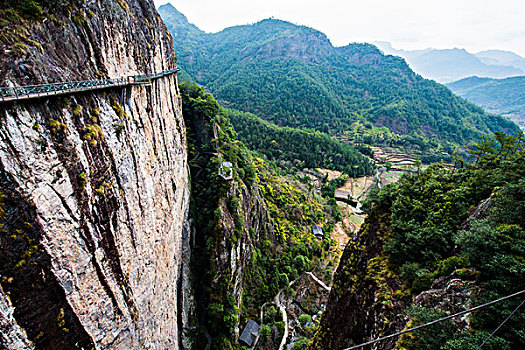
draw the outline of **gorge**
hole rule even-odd
[[[0,102],[0,349],[247,349],[240,337],[248,322],[261,322],[254,349],[341,349],[458,311],[525,288],[524,169],[525,142],[516,125],[463,100],[444,87],[414,74],[402,59],[382,54],[371,44],[355,44],[334,48],[323,34],[316,30],[273,19],[212,34],[203,33],[170,5],[160,9],[165,25],[151,0],[0,0],[0,82],[16,97],[27,85],[68,84],[60,96],[41,91],[29,98]],[[496,308],[377,345],[374,349],[474,349],[521,300],[511,300]],[[490,349],[519,350],[525,343],[523,313],[517,314],[486,346]]]

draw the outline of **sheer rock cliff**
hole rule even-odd
[[[188,316],[183,313],[187,291],[183,291],[182,268],[187,269],[189,236],[187,218],[189,195],[185,128],[176,77],[172,75],[152,81],[150,86],[132,86],[0,104],[0,284],[0,345],[9,349],[177,349],[181,343],[180,335]],[[16,50],[17,44],[4,40],[0,49],[0,79],[3,86],[23,85],[95,79],[102,77],[114,78],[159,72],[173,68],[173,42],[150,0],[93,0],[67,5],[57,4],[43,20],[15,20],[14,29],[28,33],[22,40],[26,50]]]

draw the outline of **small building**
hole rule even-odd
[[[218,174],[225,180],[232,180],[233,178],[233,166],[231,162],[222,162],[220,166]]]
[[[239,336],[239,341],[244,342],[247,346],[251,347],[253,344],[258,335],[258,332],[260,327],[257,322],[256,322],[252,320],[248,320],[248,321],[240,337]]]
[[[324,238],[324,234],[322,228],[318,225],[313,225],[312,228],[312,232],[315,236],[315,237],[319,239],[323,239]]]

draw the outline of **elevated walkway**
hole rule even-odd
[[[181,69],[177,67],[173,69],[151,74],[125,77],[110,79],[89,80],[48,84],[10,87],[0,87],[0,102],[4,102],[22,100],[74,93],[79,92],[105,89],[115,87],[136,85],[145,86],[149,86],[153,80],[157,79],[177,73]]]

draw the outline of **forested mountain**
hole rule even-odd
[[[361,137],[370,142],[377,142],[389,138],[403,144],[411,144],[424,149],[444,149],[450,152],[455,147],[478,139],[483,135],[499,130],[512,131],[518,128],[506,119],[484,113],[482,109],[454,95],[441,85],[416,75],[401,58],[383,55],[375,46],[368,44],[353,44],[335,49],[324,34],[311,28],[273,19],[264,20],[255,24],[232,27],[215,34],[207,34],[196,29],[172,5],[164,5],[158,10],[175,37],[186,38],[178,41],[175,50],[181,67],[194,79],[213,93],[225,106],[252,113],[281,126],[310,128],[333,135],[348,134],[351,138]]]
[[[501,114],[508,117],[516,123],[523,129],[525,128],[525,76],[502,79],[496,79],[472,77],[460,80],[447,85],[453,92],[485,108],[488,112]]]
[[[371,162],[354,148],[346,143],[340,142],[321,132],[305,130],[287,127],[279,127],[252,114],[231,110],[229,114],[231,122],[238,134],[239,139],[246,143],[249,148],[265,155],[271,160],[295,162],[298,169],[306,168],[325,168],[342,171],[353,177],[372,173],[373,166]],[[364,147],[361,151],[370,155],[372,151]]]
[[[371,197],[371,211],[360,231],[347,246],[341,259],[331,292],[327,308],[310,349],[340,349],[422,324],[521,291],[525,290],[525,235],[523,218],[525,214],[525,141],[522,133],[510,137],[498,132],[494,138],[486,140],[470,149],[472,162],[465,166],[458,161],[454,170],[434,165],[417,174],[407,174],[398,183],[387,186],[375,197]],[[377,349],[403,349],[410,350],[433,349],[479,349],[484,340],[500,325],[523,300],[523,296],[519,296],[463,316],[459,317],[407,334],[378,343]],[[523,349],[525,345],[525,314],[520,310],[513,315],[486,344],[486,349],[509,350]]]
[[[279,292],[306,272],[324,264],[329,264],[330,234],[336,223],[335,210],[322,198],[301,188],[298,182],[289,177],[279,177],[262,159],[254,157],[244,144],[238,140],[225,109],[219,106],[211,94],[195,84],[181,84],[180,89],[188,139],[188,157],[192,183],[190,212],[197,235],[194,236],[191,279],[195,286],[195,306],[198,317],[185,331],[192,345],[184,349],[248,349],[239,343],[236,329],[243,326],[250,319],[259,321],[263,314],[265,323],[261,328],[258,349],[276,349],[263,346],[272,338],[280,342],[284,332],[285,324],[280,314],[269,305]],[[225,181],[218,171],[225,160],[229,162],[231,178]],[[316,238],[311,229],[312,224],[321,224],[326,235],[322,240]],[[313,284],[306,284],[311,296],[315,294]]]

